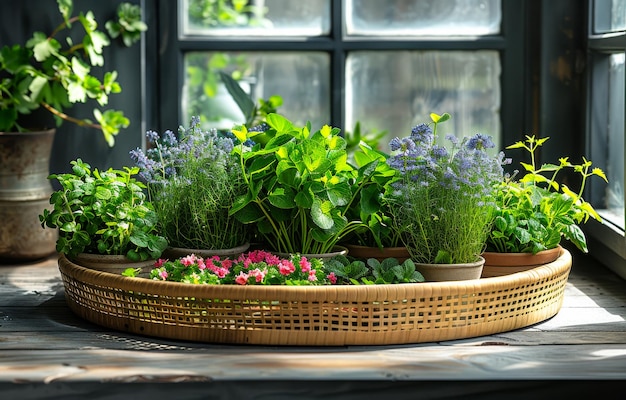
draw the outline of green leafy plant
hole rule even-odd
[[[336,256],[325,262],[325,269],[336,277],[337,283],[348,284],[392,284],[405,283],[424,282],[424,278],[420,272],[416,271],[416,266],[409,258],[400,264],[396,258],[386,258],[381,262],[373,258],[367,259],[367,264],[361,260],[351,258],[344,256]]]
[[[582,196],[587,178],[595,175],[608,182],[605,173],[599,168],[592,168],[592,162],[583,158],[581,164],[572,164],[567,157],[559,159],[559,164],[546,163],[538,167],[536,159],[536,152],[549,138],[539,138],[527,135],[525,141],[519,141],[507,147],[507,149],[523,149],[530,154],[531,164],[520,162],[526,173],[519,180],[515,180],[515,175],[507,177],[498,187],[496,202],[497,207],[491,230],[488,237],[486,251],[497,252],[523,252],[535,254],[540,251],[558,247],[563,237],[584,252],[588,252],[585,236],[579,224],[587,222],[590,217],[600,221],[601,219],[590,203],[586,202]],[[573,192],[567,185],[558,183],[558,175],[565,170],[570,170],[580,175],[581,183],[578,193]]]
[[[412,260],[408,259],[401,263],[400,264],[396,258],[386,258],[381,262],[373,258],[367,260],[368,265],[372,270],[372,274],[374,278],[374,284],[387,284],[400,283],[423,282],[425,279],[421,273],[416,270],[416,266]]]
[[[387,163],[399,172],[399,178],[394,184],[394,190],[390,209],[398,228],[405,235],[405,244],[413,262],[435,264],[449,264],[475,262],[483,251],[495,208],[495,194],[494,185],[502,180],[502,154],[491,156],[487,150],[495,146],[489,137],[481,134],[460,140],[451,135],[447,135],[448,147],[438,144],[437,135],[437,126],[451,117],[446,113],[440,115],[432,113],[431,124],[420,124],[414,127],[409,137],[391,139],[390,148],[394,153]]]
[[[250,240],[247,227],[229,214],[229,210],[237,196],[246,192],[246,186],[242,176],[238,158],[232,155],[233,140],[213,130],[201,130],[199,118],[193,117],[188,128],[179,127],[177,138],[170,130],[161,135],[153,131],[148,131],[146,137],[151,146],[145,153],[140,148],[130,152],[131,158],[140,169],[140,176],[147,182],[150,199],[159,218],[159,228],[171,246],[192,249],[227,249],[239,246]]]
[[[361,142],[356,150],[352,151],[352,159],[357,169],[365,169],[369,166],[376,165],[369,178],[364,184],[360,192],[358,200],[349,210],[349,216],[354,219],[359,219],[364,222],[364,226],[354,230],[350,235],[344,238],[345,242],[364,246],[381,248],[404,246],[401,232],[394,222],[390,207],[391,194],[394,190],[393,184],[398,178],[398,172],[387,164],[388,155],[372,147],[365,142]]]
[[[62,187],[51,195],[50,202],[53,206],[52,212],[45,208],[39,218],[43,228],[59,228],[59,236],[56,247],[58,252],[73,257],[80,253],[124,255],[133,262],[153,258],[158,258],[167,246],[167,240],[157,233],[158,218],[144,192],[145,185],[133,177],[140,171],[138,167],[121,170],[108,169],[107,171],[92,170],[89,164],[78,159],[71,162],[72,173],[50,175],[48,179],[56,179]]]
[[[275,251],[293,253],[328,253],[346,235],[365,224],[359,219],[348,219],[349,211],[359,198],[361,190],[370,182],[380,160],[376,159],[358,169],[348,164],[345,140],[340,136],[340,130],[327,125],[312,133],[310,123],[303,127],[296,127],[282,115],[271,113],[266,118],[266,129],[259,131],[248,130],[245,125],[232,131],[240,142],[233,150],[239,158],[244,179],[248,187],[247,193],[237,198],[230,213],[245,223],[254,223],[261,238]],[[265,137],[262,143],[246,144],[254,141],[257,136]]]
[[[109,95],[121,92],[121,87],[117,81],[117,71],[105,71],[101,81],[92,72],[92,67],[100,67],[104,65],[103,48],[110,44],[110,40],[105,33],[97,30],[98,24],[91,10],[72,17],[73,7],[72,0],[57,0],[63,22],[49,35],[37,31],[25,45],[5,45],[0,51],[0,131],[23,131],[34,127],[24,126],[19,117],[43,108],[53,114],[58,127],[65,120],[81,126],[99,129],[110,147],[114,145],[114,136],[118,134],[120,129],[128,127],[129,121],[121,111],[94,109],[93,114],[96,122],[86,118],[76,118],[65,113],[65,109],[69,108],[76,103],[85,103],[89,100],[97,102],[100,107],[104,107],[108,102]],[[106,25],[112,38],[120,36],[126,45],[133,44],[148,27],[140,20],[140,10],[138,6],[122,3],[118,10],[118,21],[109,21]],[[76,25],[82,28],[83,36],[80,42],[74,42]],[[67,35],[63,40],[57,37],[63,33]]]

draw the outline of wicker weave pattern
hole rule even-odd
[[[560,309],[571,265],[571,254],[564,249],[556,261],[527,271],[504,276],[467,281],[387,285],[289,287],[279,286],[193,285],[124,277],[83,268],[60,256],[59,266],[64,283],[67,302],[76,314],[94,323],[114,329],[157,337],[205,342],[280,345],[370,345],[428,342],[479,336],[521,328],[544,320],[556,314]]]

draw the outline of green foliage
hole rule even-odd
[[[369,174],[371,178],[365,182],[359,195],[358,202],[355,202],[349,211],[349,216],[354,219],[359,219],[365,223],[363,227],[354,230],[351,236],[345,238],[346,242],[365,246],[382,248],[403,246],[402,233],[397,228],[392,216],[389,201],[393,188],[393,184],[398,178],[397,172],[387,164],[388,155],[372,147],[365,142],[361,142],[356,150],[352,151],[352,159],[355,166],[364,173]]]
[[[391,139],[390,148],[394,152],[387,163],[399,172],[400,178],[394,184],[393,197],[390,201],[393,218],[403,236],[403,240],[412,260],[422,263],[449,264],[475,262],[484,249],[492,218],[495,193],[494,185],[502,180],[501,156],[493,157],[486,150],[495,146],[488,136],[477,134],[460,140],[452,136],[447,136],[448,147],[437,144],[437,128],[439,124],[449,119],[450,115],[446,113],[439,115],[432,113],[430,124],[420,124],[414,127],[408,137]]]
[[[339,129],[327,125],[312,133],[310,123],[303,127],[296,127],[283,116],[271,113],[266,118],[268,129],[263,132],[249,131],[245,126],[232,131],[240,142],[233,151],[239,158],[248,190],[246,194],[238,197],[231,211],[241,222],[255,224],[258,232],[275,251],[294,253],[325,253],[331,250],[341,239],[354,230],[365,226],[361,219],[348,219],[349,212],[358,200],[362,190],[374,177],[377,165],[382,161],[377,159],[358,169],[348,163],[345,140],[341,137]],[[265,140],[250,147],[245,144],[256,140],[257,136],[263,136]]]
[[[536,164],[536,152],[549,138],[535,138],[535,136],[526,136],[526,140],[517,142],[507,147],[507,149],[524,149],[530,154],[531,164],[520,163],[527,173],[519,180],[509,176],[499,185],[497,195],[497,208],[492,228],[487,240],[487,251],[500,252],[526,252],[535,254],[540,251],[557,247],[563,237],[585,253],[588,251],[585,236],[579,225],[586,222],[591,217],[597,220],[602,220],[592,206],[582,198],[586,180],[595,174],[608,183],[605,173],[600,168],[591,168],[592,163],[583,157],[582,164],[571,164],[567,157],[559,159],[559,164],[544,164],[538,168]],[[582,180],[579,192],[575,193],[565,185],[558,182],[557,175],[566,168],[579,174]]]
[[[23,131],[33,127],[22,127],[18,121],[20,114],[29,114],[33,111],[42,107],[53,114],[58,126],[64,121],[101,130],[106,141],[110,146],[114,146],[114,137],[122,129],[128,127],[129,121],[121,111],[94,109],[93,112],[96,122],[67,115],[64,110],[76,103],[97,102],[99,107],[104,107],[108,102],[109,95],[121,92],[121,87],[116,80],[117,71],[104,71],[102,81],[92,74],[92,67],[100,67],[104,65],[103,48],[110,44],[109,37],[97,29],[98,24],[91,10],[72,17],[73,5],[71,0],[57,0],[63,22],[49,35],[37,31],[24,45],[5,45],[0,51],[0,69],[5,77],[0,82],[0,131]],[[141,21],[140,9],[138,6],[122,3],[118,10],[119,22],[108,22],[107,26],[113,38],[121,35],[126,45],[131,45],[147,27]],[[72,38],[76,37],[74,26],[82,28],[82,40],[75,43]],[[65,39],[56,39],[60,33],[66,33]]]
[[[371,258],[367,260],[367,265],[361,260],[353,259],[343,256],[337,256],[325,262],[325,268],[328,273],[333,273],[337,278],[337,284],[396,284],[401,283],[424,282],[424,277],[415,269],[415,265],[412,260],[408,259],[400,264],[396,258],[387,258],[380,262],[377,259]]]
[[[266,7],[262,7],[252,4],[250,0],[190,0],[188,10],[190,22],[195,25],[206,28],[247,27],[261,27],[270,26],[271,22],[264,17],[268,10]]]
[[[54,210],[45,209],[39,217],[42,227],[59,228],[59,236],[56,247],[57,251],[72,257],[82,252],[102,254],[126,255],[132,262],[158,257],[167,246],[167,241],[156,233],[158,218],[150,203],[145,201],[144,184],[132,177],[139,172],[138,168],[126,168],[122,170],[92,171],[90,165],[78,159],[71,162],[73,172],[57,175],[50,175],[49,179],[56,179],[62,188],[51,194],[50,201]]]

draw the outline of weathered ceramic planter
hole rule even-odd
[[[423,275],[427,282],[459,281],[464,280],[472,280],[480,278],[485,261],[483,257],[480,257],[479,260],[473,263],[449,264],[433,264],[415,263],[416,269],[418,271]]]
[[[370,258],[374,258],[381,261],[387,258],[396,258],[401,263],[410,258],[410,255],[406,247],[388,247],[381,249],[377,247],[373,247],[357,245],[345,244],[344,246],[348,249],[348,253],[353,257],[366,260]]]
[[[552,262],[558,258],[563,247],[559,246],[557,248],[545,250],[533,255],[532,253],[510,253],[484,252],[482,255],[485,260],[485,264],[482,273],[482,277],[489,277],[500,276],[528,270],[540,265],[546,264]]]
[[[0,258],[22,260],[31,260],[44,257],[54,252],[58,235],[58,231],[51,229],[43,229],[40,224],[38,216],[46,208],[51,209],[49,198],[52,192],[52,187],[48,179],[50,154],[55,133],[53,128],[52,130],[33,132],[0,132],[0,222]]]

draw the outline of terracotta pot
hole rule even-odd
[[[359,245],[345,244],[346,247],[350,256],[360,259],[366,260],[373,257],[379,261],[382,261],[387,258],[396,258],[400,264],[411,257],[406,247],[386,247],[382,249],[375,247],[363,246]]]
[[[156,260],[152,259],[146,260],[146,261],[134,262],[130,260],[123,255],[106,255],[85,253],[81,253],[71,259],[72,262],[83,267],[118,275],[128,268],[140,268],[141,272],[137,276],[145,278],[148,278],[150,272],[154,267]]]
[[[447,264],[433,264],[415,263],[416,269],[418,271],[422,274],[427,282],[454,281],[480,279],[485,259],[479,256],[479,260],[473,263]]]
[[[38,216],[46,209],[52,210],[49,199],[53,189],[48,179],[50,155],[55,133],[55,129],[45,131],[29,132],[0,132],[0,222],[0,259],[33,260],[55,253],[58,231],[50,228],[42,229]]]
[[[234,259],[238,257],[250,248],[250,243],[245,243],[243,245],[228,249],[193,249],[174,247],[168,247],[163,253],[162,258],[175,259],[189,255],[194,254],[199,257],[205,258],[209,258],[213,256],[219,256],[220,258],[224,258],[228,257]]]
[[[558,247],[542,251],[536,254],[528,253],[511,253],[485,252],[481,255],[485,258],[485,265],[482,273],[482,277],[490,277],[506,275],[531,269],[539,265],[547,264],[556,260],[561,253],[562,247],[559,245]]]
[[[331,252],[322,254],[300,254],[308,259],[317,258],[324,260],[328,260],[338,255],[348,255],[348,249],[343,246],[335,245]],[[289,253],[277,252],[271,252],[274,254],[282,258],[287,258],[290,256]]]

